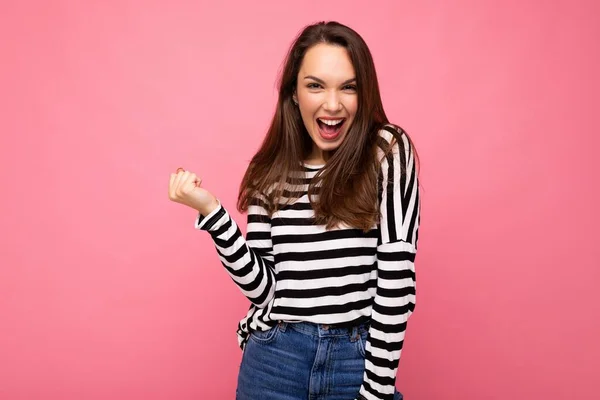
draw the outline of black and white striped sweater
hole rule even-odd
[[[240,347],[244,349],[250,330],[268,330],[280,320],[288,322],[306,321],[323,324],[358,323],[370,321],[369,335],[367,339],[364,380],[359,393],[367,399],[393,399],[396,372],[404,340],[407,321],[415,306],[415,274],[414,263],[417,247],[420,212],[419,188],[413,151],[404,132],[387,126],[380,130],[379,158],[383,158],[379,179],[379,202],[382,220],[367,233],[342,225],[328,232],[323,225],[314,225],[314,213],[307,197],[308,183],[322,166],[304,166],[305,185],[298,200],[276,212],[270,219],[260,198],[249,206],[246,240],[236,224],[222,205],[205,217],[198,215],[195,228],[210,232],[221,261],[233,280],[252,304],[247,314],[239,323],[237,332]],[[382,148],[388,145],[395,135],[396,141],[390,154],[384,158]]]

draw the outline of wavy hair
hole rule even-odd
[[[376,156],[378,131],[389,122],[384,111],[372,56],[363,38],[354,30],[335,21],[318,23],[305,27],[296,38],[288,50],[278,82],[278,100],[275,112],[263,143],[252,159],[240,185],[237,207],[240,212],[245,212],[257,198],[263,197],[267,202],[261,202],[267,209],[270,215],[295,199],[289,185],[302,183],[293,172],[303,169],[302,163],[310,153],[313,143],[303,122],[299,109],[293,102],[293,95],[297,89],[299,71],[306,52],[319,43],[341,46],[346,49],[356,74],[358,109],[344,140],[336,150],[332,151],[326,164],[310,182],[308,191],[310,201],[315,213],[315,224],[325,224],[328,230],[340,223],[365,231],[372,229],[379,219],[378,192],[379,161]],[[391,145],[384,153],[391,151]]]

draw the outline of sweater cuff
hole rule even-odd
[[[212,212],[205,216],[199,213],[196,219],[195,224],[195,229],[209,231],[218,228],[217,223],[226,213],[225,209],[223,207],[217,198],[218,205]]]

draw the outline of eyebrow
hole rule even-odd
[[[319,83],[324,85],[325,83],[323,80],[314,76],[308,75],[309,76],[305,76],[304,79],[311,79]],[[356,81],[356,78],[352,78],[347,80],[342,83],[342,86]]]

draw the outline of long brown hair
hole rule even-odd
[[[262,203],[271,214],[294,199],[289,197],[287,202],[281,203],[284,191],[289,195],[290,183],[299,183],[292,173],[302,169],[302,163],[311,151],[313,143],[306,129],[299,110],[295,105],[292,98],[297,86],[297,79],[304,56],[310,48],[320,43],[342,46],[347,50],[356,74],[358,109],[344,141],[331,155],[326,164],[311,181],[308,192],[315,214],[315,224],[325,224],[328,230],[341,222],[367,232],[379,220],[378,197],[378,184],[379,164],[376,159],[377,136],[380,128],[389,123],[383,108],[373,59],[365,42],[359,34],[347,26],[332,21],[319,23],[305,27],[292,44],[287,54],[279,81],[279,95],[275,113],[267,134],[259,150],[252,159],[240,185],[237,208],[244,213],[256,199],[262,197],[268,201]],[[318,200],[314,200],[314,194],[318,194]]]

